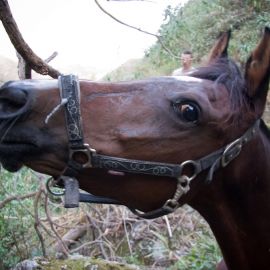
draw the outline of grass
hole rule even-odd
[[[48,200],[49,215],[45,210],[46,200],[44,194],[40,197],[38,210],[34,206],[35,199],[31,198],[19,201],[15,200],[6,205],[1,211],[0,220],[1,235],[0,254],[6,268],[11,267],[19,261],[29,258],[42,255],[42,248],[35,227],[35,223],[43,238],[46,251],[49,256],[55,257],[56,253],[55,248],[57,237],[63,237],[70,229],[87,223],[87,231],[69,247],[69,254],[79,254],[108,261],[116,261],[120,263],[139,265],[139,268],[150,269],[189,270],[196,269],[212,270],[221,257],[218,246],[207,224],[196,211],[187,206],[180,208],[173,214],[169,215],[167,220],[163,217],[152,220],[145,220],[135,217],[126,207],[81,204],[80,209],[64,209],[62,203],[58,204]],[[16,174],[11,174],[2,170],[0,183],[1,189],[0,197],[1,201],[12,194],[21,195],[39,189],[40,183],[36,178],[41,178],[41,184],[43,177],[25,169]],[[48,217],[53,221],[53,225],[48,221]],[[168,233],[170,228],[172,236]],[[38,216],[38,223],[35,221]]]

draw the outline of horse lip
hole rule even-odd
[[[38,149],[36,144],[35,143],[28,140],[9,139],[5,138],[0,142],[0,162],[5,169],[11,172],[15,172],[19,170],[23,165],[23,161],[24,153],[35,153]]]
[[[9,136],[4,136],[0,142],[0,146],[9,146],[24,145],[37,147],[38,146],[36,141],[33,136],[29,137],[30,136],[15,136],[7,135]]]
[[[26,151],[27,152],[31,151],[35,151],[39,148],[37,144],[35,142],[28,140],[7,140],[5,139],[1,141],[0,146],[0,150],[2,153],[11,153],[14,151],[18,153],[22,153]]]
[[[33,147],[38,147],[36,143],[32,141],[11,139],[3,139],[0,144],[0,148],[2,146],[9,146],[11,147],[20,145],[23,146],[23,145]]]
[[[0,163],[3,167],[4,168],[10,172],[16,172],[21,169],[21,168],[23,165],[23,163],[17,162],[11,162],[3,160],[1,160]]]

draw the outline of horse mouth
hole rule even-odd
[[[34,142],[28,141],[12,140],[8,140],[4,139],[0,144],[0,148],[13,148],[17,149],[19,148],[17,147],[22,148],[27,147],[25,148],[33,147],[37,147],[37,146]]]
[[[18,140],[10,139],[5,139],[1,141],[0,146],[0,162],[5,169],[11,172],[15,172],[19,170],[23,165],[23,161],[24,157],[30,153],[35,152],[36,152],[37,147],[33,142],[27,141]]]
[[[5,139],[4,137],[0,143],[0,152],[4,154],[8,154],[8,153],[12,154],[15,152],[11,153],[10,153],[11,151],[20,152],[30,151],[34,149],[37,149],[38,147],[37,143],[33,139],[12,138],[6,137]]]

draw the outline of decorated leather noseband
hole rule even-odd
[[[78,207],[79,202],[110,204],[122,204],[116,200],[109,198],[97,196],[87,193],[80,193],[77,178],[81,171],[87,168],[97,168],[139,174],[145,174],[157,176],[165,176],[177,180],[177,186],[173,197],[168,199],[159,209],[144,213],[132,208],[129,209],[140,217],[151,219],[174,212],[180,206],[178,202],[182,195],[187,193],[190,189],[190,182],[200,173],[205,170],[209,170],[205,182],[211,182],[214,172],[219,168],[225,167],[240,154],[242,147],[255,136],[259,120],[240,137],[229,144],[208,155],[197,160],[188,160],[178,164],[163,163],[146,161],[114,157],[99,154],[87,144],[84,143],[82,124],[80,109],[80,88],[78,78],[72,74],[58,77],[61,100],[61,104],[65,105],[65,113],[67,133],[69,142],[69,159],[66,167],[60,176],[56,179],[50,179],[47,183],[47,189],[54,195],[58,195],[52,190],[52,186],[65,186],[65,192],[60,194],[65,196],[65,208]],[[184,173],[188,167],[190,173]],[[83,159],[78,159],[78,157],[83,157]]]

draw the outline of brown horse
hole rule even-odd
[[[186,203],[197,209],[207,221],[213,231],[223,253],[228,269],[270,269],[270,133],[261,118],[265,106],[270,76],[270,29],[266,28],[261,40],[247,62],[244,75],[240,71],[235,63],[226,56],[230,33],[223,34],[211,50],[209,60],[206,65],[197,69],[187,76],[154,78],[140,81],[113,83],[78,81],[72,76],[63,76],[58,80],[31,80],[8,82],[3,85],[0,91],[0,132],[1,136],[0,153],[0,160],[3,166],[10,171],[16,171],[24,165],[37,171],[51,175],[59,186],[65,185],[66,191],[72,197],[67,206],[76,205],[77,178],[80,188],[95,195],[109,198],[107,202],[121,203],[134,210],[137,214],[150,218],[172,212],[178,207]]]

